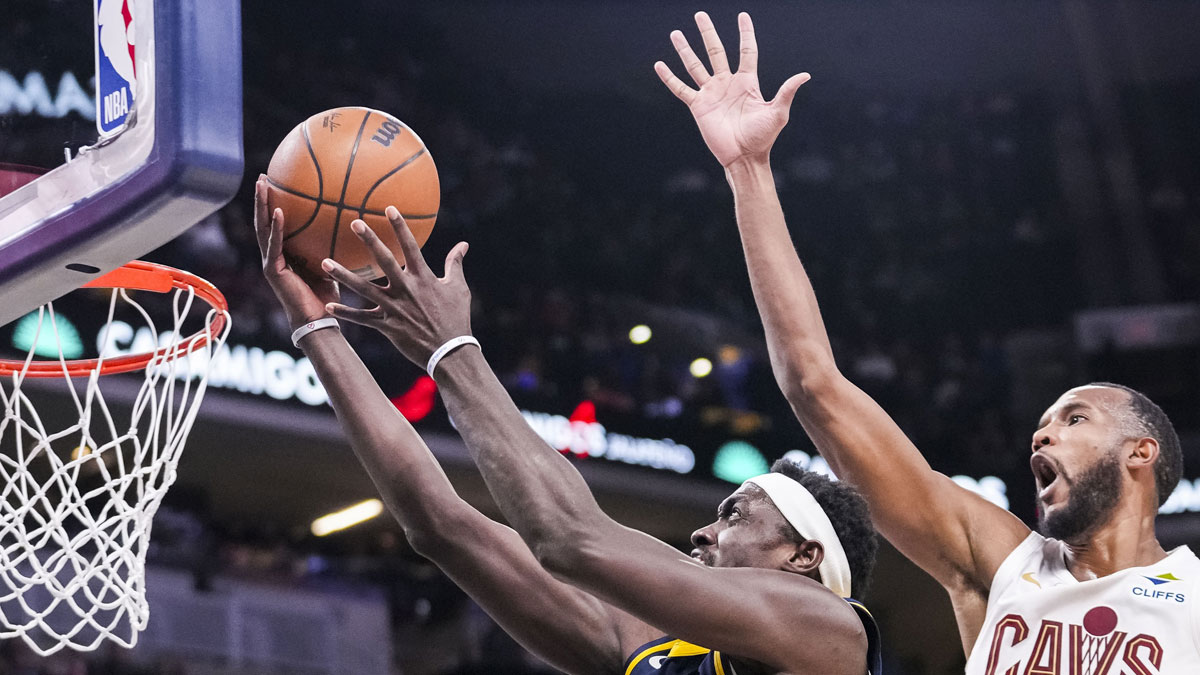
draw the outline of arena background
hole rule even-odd
[[[690,26],[695,3],[572,2],[254,2],[243,7],[246,175],[242,194],[225,209],[147,258],[193,270],[226,291],[234,318],[232,365],[218,373],[155,528],[150,577],[151,623],[139,649],[35,659],[13,640],[0,644],[0,672],[183,673],[546,673],[433,567],[413,554],[386,515],[322,539],[308,531],[313,518],[376,495],[340,432],[261,275],[250,223],[250,188],[280,139],[299,121],[324,108],[361,104],[392,112],[420,133],[440,167],[444,203],[426,255],[437,261],[461,238],[472,242],[466,269],[476,302],[475,328],[486,353],[533,425],[576,460],[609,514],[683,548],[741,476],[784,454],[822,466],[771,378],[733,221],[730,192],[683,106],[661,87],[650,65],[674,58],[666,34]],[[1065,388],[1091,380],[1114,380],[1144,390],[1171,414],[1185,443],[1185,479],[1159,519],[1165,545],[1200,544],[1200,53],[1200,6],[1190,2],[883,2],[824,0],[707,7],[729,45],[736,10],[750,10],[758,27],[763,87],[769,93],[796,70],[812,72],[772,157],[796,245],[813,278],[842,368],[891,412],[936,467],[1033,522],[1027,442],[1037,416]],[[16,3],[0,53],[0,160],[52,167],[93,128],[82,110],[54,118],[15,104],[34,71],[51,83],[91,69],[90,14],[45,1]],[[889,674],[960,673],[963,661],[947,597],[933,581],[885,545],[867,603],[881,621]],[[427,381],[375,334],[343,327],[387,392],[429,440],[462,495],[494,516],[495,510]],[[94,298],[82,293],[61,305],[85,343],[94,343],[102,318]],[[649,342],[632,344],[629,329],[642,323],[653,330]],[[0,347],[14,352],[15,324],[0,330]],[[689,372],[698,357],[713,364],[706,378]]]

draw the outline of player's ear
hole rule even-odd
[[[1158,459],[1159,453],[1159,446],[1156,439],[1149,437],[1143,437],[1138,439],[1132,449],[1126,454],[1127,462],[1131,467],[1152,467]]]
[[[808,540],[799,544],[795,544],[792,553],[784,564],[784,571],[794,572],[808,576],[813,576],[823,560],[824,554],[823,545],[817,540]]]

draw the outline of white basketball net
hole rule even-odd
[[[63,378],[26,378],[24,371],[0,379],[0,551],[0,638],[20,637],[35,651],[45,656],[66,647],[82,651],[94,650],[106,639],[131,648],[147,624],[149,611],[145,595],[145,561],[153,517],[167,489],[175,480],[178,460],[206,388],[209,361],[228,336],[228,317],[220,334],[209,335],[207,344],[193,351],[199,338],[180,331],[185,321],[194,321],[205,306],[190,289],[173,291],[173,327],[160,335],[148,313],[123,289],[112,289],[105,331],[111,326],[118,304],[139,314],[166,351],[150,361],[140,385],[129,376],[100,376],[98,367],[85,378],[68,378],[60,342],[58,361],[64,364]],[[38,310],[38,330],[59,335],[59,322],[50,303]],[[113,403],[129,404],[111,411],[100,384],[110,387]],[[210,309],[202,325],[211,326],[217,310]],[[32,348],[24,369],[35,357]]]

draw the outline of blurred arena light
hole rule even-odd
[[[650,340],[652,336],[652,331],[649,326],[643,324],[639,324],[630,329],[629,336],[631,343],[638,345],[644,344]]]
[[[713,371],[713,364],[709,359],[703,357],[693,360],[689,367],[689,370],[692,375],[697,378],[702,378],[707,376]]]
[[[741,350],[737,347],[733,345],[723,345],[718,352],[718,358],[723,365],[732,365],[737,363],[741,360],[742,356]]]
[[[12,336],[12,344],[19,351],[33,351],[35,355],[43,357],[58,357],[61,349],[62,356],[67,359],[79,358],[83,354],[84,344],[77,329],[67,317],[57,313],[52,316],[43,316],[36,311],[22,317],[17,323]]]
[[[311,531],[315,536],[322,537],[348,528],[380,515],[384,509],[383,503],[378,499],[372,498],[318,518],[311,524]]]
[[[391,398],[391,402],[402,415],[410,422],[416,422],[426,418],[435,406],[437,388],[434,380],[426,375],[421,375],[407,392]]]
[[[718,449],[714,458],[712,470],[714,476],[725,481],[739,484],[750,478],[766,473],[770,470],[770,466],[760,450],[751,443],[740,440],[733,440],[724,444]]]

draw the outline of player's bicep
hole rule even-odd
[[[555,573],[665,633],[704,647],[765,664],[783,672],[861,673],[866,651],[866,635],[853,607],[818,583],[795,573],[756,568],[710,568],[649,536],[612,523],[612,528],[581,543],[569,558],[557,562]]]
[[[526,648],[556,667],[573,674],[616,672],[626,657],[624,651],[655,637],[652,629],[594,596],[555,578],[542,567],[515,531],[467,507],[470,511],[455,517],[451,535],[419,546],[421,552],[432,559],[456,584],[466,592],[511,636]]]
[[[985,595],[1000,564],[1030,533],[1029,528],[1013,514],[975,493],[960,486],[940,472],[934,472],[929,486],[940,496],[931,507],[936,510],[936,515],[918,523],[903,523],[887,530],[881,525],[876,526],[899,550],[946,586],[964,586],[979,589]],[[930,538],[941,543],[942,548],[930,545]],[[926,535],[922,537],[921,525],[927,526]]]
[[[958,485],[943,474],[934,471],[903,431],[872,398],[838,373],[799,396],[790,396],[793,407],[805,430],[837,476],[855,486],[867,499],[876,528],[899,550],[944,584],[965,580],[986,586],[1000,561],[1028,535],[1029,529],[1009,512]]]

